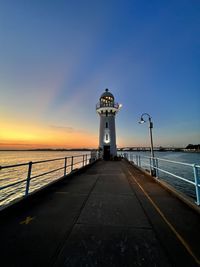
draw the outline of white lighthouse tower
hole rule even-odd
[[[96,106],[96,110],[100,116],[99,140],[99,147],[103,154],[103,159],[108,160],[116,156],[117,156],[116,138],[115,121],[115,116],[116,114],[119,110],[121,106],[117,103],[114,102],[114,98],[113,94],[110,93],[108,89],[106,89],[104,93],[100,96],[99,102]]]

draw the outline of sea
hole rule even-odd
[[[196,152],[182,152],[166,151],[162,152],[156,151],[155,150],[154,155],[158,160],[158,168],[159,168],[167,172],[172,173],[183,178],[194,182],[194,174],[193,167],[180,164],[178,163],[183,163],[196,164],[200,166],[200,153]],[[158,171],[159,180],[160,179],[166,182],[172,186],[178,191],[196,200],[196,195],[195,186],[177,178],[167,173],[160,171]],[[128,158],[136,164],[137,162],[137,157],[135,156],[140,156],[141,163],[141,167],[146,170],[150,172],[150,160],[146,157],[150,157],[150,152],[148,151],[142,152],[144,151],[132,151],[130,152],[119,152],[119,154],[127,153]],[[177,163],[168,162],[166,161],[162,161],[162,159],[177,162]],[[197,170],[198,177],[200,177],[200,167]]]
[[[0,166],[4,166],[39,161],[51,159],[60,159],[52,162],[45,162],[38,164],[33,164],[31,177],[37,176],[30,181],[30,185],[29,192],[32,192],[63,176],[64,170],[64,158],[69,156],[67,163],[67,173],[71,172],[71,156],[74,156],[74,163],[76,163],[75,168],[81,167],[83,163],[83,155],[87,154],[88,162],[90,157],[90,151],[0,151]],[[28,170],[28,165],[16,167],[0,170],[0,208],[1,208],[13,201],[24,196],[26,188],[26,181]],[[168,160],[185,163],[196,164],[200,165],[200,153],[178,152],[155,152],[155,157]],[[159,171],[159,178],[167,182],[183,193],[195,199],[196,195],[194,186],[178,179],[168,174]],[[184,178],[194,181],[193,167],[161,161],[159,161],[159,168],[166,170]],[[151,156],[149,151],[143,152],[134,152],[123,152],[128,154],[129,158],[136,163],[136,155],[140,155],[141,159],[141,165],[144,169],[149,170],[149,160],[143,157]],[[22,182],[14,186],[6,188],[1,190],[2,187],[9,184],[18,182],[22,180]],[[57,171],[41,176],[37,175],[59,168],[63,168]],[[200,169],[199,174],[200,176]]]
[[[32,165],[32,169],[31,176],[33,179],[30,181],[29,192],[30,193],[44,186],[53,181],[58,179],[63,176],[64,172],[65,157],[68,157],[67,162],[67,166],[66,171],[68,174],[71,170],[71,157],[74,156],[73,161],[74,165],[73,169],[77,169],[83,166],[83,155],[85,155],[85,161],[87,156],[87,161],[88,163],[91,155],[91,151],[0,151],[0,166],[7,166],[25,163],[42,161],[54,159],[58,159],[55,161],[45,162]],[[24,196],[26,188],[26,181],[28,173],[28,165],[23,166],[18,166],[4,169],[0,169],[0,209],[5,206],[14,201]],[[20,182],[20,183],[10,187],[1,190],[2,187],[8,185],[12,183],[16,183]],[[37,177],[37,176],[46,172],[52,172],[45,175]],[[61,169],[54,172],[50,171],[61,168]],[[35,178],[32,177],[36,176]]]

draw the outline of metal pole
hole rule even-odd
[[[67,164],[67,157],[65,157],[64,168],[64,176],[66,176],[66,172]]]
[[[84,154],[83,157],[83,162],[82,166],[84,166]]]
[[[151,151],[151,157],[154,158],[153,142],[152,133],[153,123],[151,122],[151,118],[149,118],[149,131],[150,137]]]
[[[151,153],[151,157],[152,159],[153,171],[151,167],[150,171],[151,169],[151,175],[154,176],[156,175],[154,165],[155,167],[154,157],[153,142],[152,132],[153,124],[151,120],[151,118],[149,115],[149,129],[150,139]]]
[[[150,171],[151,173],[151,156],[149,159],[149,163]]]
[[[31,177],[32,163],[33,162],[29,162],[28,172],[27,177],[27,181],[26,185],[25,196],[28,196],[30,183]]]
[[[93,154],[91,150],[89,163],[92,163],[94,161],[93,156]]]
[[[86,166],[87,164],[87,153],[86,155]]]
[[[198,176],[198,171],[195,163],[193,166],[193,168],[195,183],[196,195],[196,199],[197,199],[196,203],[199,207],[200,203],[200,186],[199,188],[200,182],[200,178]]]
[[[157,175],[156,173],[157,178],[159,178],[159,172],[158,167],[159,169],[158,160],[156,157],[156,167],[157,167],[156,171]]]
[[[71,158],[71,171],[73,171],[73,155]]]
[[[153,142],[152,132],[153,124],[151,120],[151,116],[147,113],[143,113],[141,116],[140,122],[138,123],[143,123],[147,121],[143,119],[143,116],[147,116],[149,121],[149,127],[150,143],[150,147],[152,162],[153,170],[151,167],[150,169],[151,175],[154,176],[156,175],[156,171],[154,167],[155,167],[154,157]]]

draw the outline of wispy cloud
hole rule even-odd
[[[85,133],[85,131],[83,130],[74,128],[70,126],[53,125],[51,125],[48,127],[52,130],[59,131],[59,132],[74,133]]]
[[[64,131],[68,133],[76,132],[74,131],[76,130],[72,127],[68,126],[62,126],[54,125],[50,125],[49,127],[54,130],[57,131],[55,130],[60,131]]]

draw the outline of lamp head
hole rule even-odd
[[[138,122],[141,124],[143,124],[145,122],[143,118],[141,117],[140,121]]]

